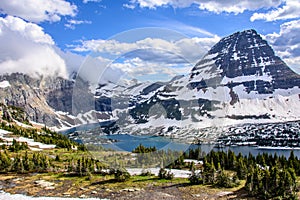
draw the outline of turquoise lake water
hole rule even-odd
[[[265,153],[269,153],[273,154],[282,155],[289,157],[291,150],[281,149],[258,149],[257,147],[249,146],[237,146],[221,148],[216,148],[213,144],[192,145],[181,143],[177,141],[164,137],[156,136],[139,136],[123,134],[119,134],[117,135],[113,135],[101,136],[107,138],[116,140],[118,141],[112,144],[107,144],[101,145],[105,148],[110,148],[110,149],[126,151],[130,152],[134,149],[140,144],[147,147],[154,146],[158,149],[184,151],[188,150],[190,148],[201,148],[202,151],[207,152],[212,150],[217,151],[228,151],[229,149],[236,153],[236,154],[241,153],[244,155],[248,155],[250,153],[254,155]],[[297,150],[293,150],[295,155],[300,159],[300,151],[298,148]]]

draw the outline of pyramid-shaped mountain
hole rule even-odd
[[[247,92],[256,91],[261,94],[273,93],[277,89],[285,89],[292,88],[296,86],[300,87],[300,76],[291,70],[279,57],[275,55],[273,49],[268,44],[255,30],[245,30],[247,31],[237,32],[229,36],[222,39],[215,45],[211,49],[203,59],[198,62],[192,70],[191,76],[192,80],[194,76],[201,76],[209,82],[213,79],[219,78],[220,84],[227,84],[230,88],[242,84],[245,88]],[[198,85],[195,82],[194,86]]]

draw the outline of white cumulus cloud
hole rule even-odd
[[[182,65],[169,63],[169,64],[163,63],[165,64],[157,63],[158,62],[145,61],[137,57],[129,59],[128,59],[123,62],[118,62],[118,60],[112,63],[109,67],[110,67],[115,71],[120,71],[122,75],[121,78],[127,80],[138,79],[136,80],[143,81],[167,81],[178,75],[181,75],[186,74],[190,71],[193,66],[192,64],[187,63]]]
[[[39,23],[37,22],[48,21],[53,22],[61,20],[61,16],[75,16],[77,11],[77,6],[65,0],[20,0],[0,0],[0,13],[20,17],[24,19],[29,21]]]
[[[70,29],[75,29],[76,24],[77,25],[84,24],[90,24],[93,22],[86,20],[78,20],[70,19],[72,20],[67,20],[69,21],[65,24],[65,28],[66,27]]]
[[[72,47],[73,51],[80,52],[86,52],[91,51],[115,56],[115,58],[122,56],[126,53],[126,57],[134,58],[137,57],[143,60],[154,62],[167,63],[178,63],[189,62],[194,63],[203,57],[206,52],[216,43],[221,39],[217,36],[208,38],[200,38],[196,37],[192,38],[184,38],[177,40],[173,41],[169,41],[164,39],[158,38],[147,38],[133,42],[120,42],[116,40],[91,40],[81,41],[81,44]]]
[[[83,4],[84,2],[85,4],[91,2],[97,3],[103,1],[101,0],[83,0]]]
[[[300,39],[299,35],[300,31],[300,20],[296,20],[284,23],[280,26],[280,32],[278,33],[272,33],[265,36],[265,37],[274,49],[277,55],[281,57],[286,63],[296,71],[300,74],[299,60],[300,62]]]
[[[252,21],[259,20],[271,21],[282,20],[299,18],[300,16],[300,4],[299,0],[286,0],[284,5],[281,7],[279,7],[266,13],[255,13],[251,16],[250,20]]]
[[[181,8],[188,7],[192,5],[198,6],[200,10],[205,10],[216,13],[220,13],[222,12],[238,14],[238,13],[242,13],[246,10],[256,10],[262,8],[270,8],[279,6],[284,0],[229,0],[223,1],[225,0],[130,0],[131,5],[140,6],[138,7],[145,8],[155,9],[158,7],[167,6],[171,6],[175,8]]]
[[[0,17],[0,69],[2,74],[18,72],[27,74],[33,76],[56,76],[67,77],[67,71],[65,62],[56,52],[54,46],[54,42],[50,35],[46,34],[40,26],[23,20],[16,17],[8,16],[4,18]]]
[[[179,38],[175,40],[170,40],[159,38],[145,37],[147,38],[129,42],[114,40],[91,40],[81,41],[81,43],[72,47],[73,51],[82,52],[92,52],[90,56],[105,59],[108,59],[102,64],[98,64],[98,66],[104,66],[112,69],[116,73],[121,74],[124,78],[129,80],[134,78],[142,81],[153,80],[160,81],[165,81],[169,80],[175,76],[189,73],[192,68],[195,64],[198,61],[205,55],[212,46],[221,39],[217,36],[207,38],[200,38],[196,37],[192,38]],[[95,64],[89,63],[84,65],[88,72],[92,71],[91,66],[94,68]],[[100,69],[95,71],[101,71]]]

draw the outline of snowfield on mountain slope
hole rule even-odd
[[[257,99],[240,99],[235,105],[231,106],[227,104],[226,108],[225,108],[227,115],[239,115],[243,116],[252,115],[259,115],[270,114],[271,119],[278,120],[295,120],[299,119],[300,113],[300,109],[296,109],[300,104],[300,100],[299,95],[293,95],[285,97],[280,95],[275,96],[270,98],[261,100]]]
[[[155,116],[149,117],[148,122],[140,124],[132,124],[123,128],[126,130],[142,134],[148,134],[153,130],[156,134],[163,133],[166,135],[172,135],[175,137],[180,134],[182,138],[196,136],[202,133],[201,129],[210,128],[215,128],[221,131],[222,127],[248,123],[272,123],[299,120],[300,110],[296,109],[300,104],[300,99],[298,94],[288,96],[277,95],[266,99],[241,99],[233,105],[229,103],[223,103],[219,104],[219,109],[207,112],[214,118],[209,118],[196,113],[186,119],[178,120],[165,118],[164,116],[156,117]],[[196,107],[180,108],[181,113],[184,115],[184,109],[195,110],[200,108],[195,106]],[[167,133],[170,127],[178,127],[176,131]],[[265,116],[269,116],[266,118],[262,118],[259,116]],[[240,119],[234,119],[234,117],[240,117]],[[259,118],[255,120],[255,116]],[[216,134],[218,134],[217,130]]]

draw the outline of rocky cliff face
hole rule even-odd
[[[6,87],[0,88],[0,93],[1,101],[6,104],[24,108],[30,120],[40,123],[43,123],[49,126],[59,125],[59,115],[54,112],[56,111],[62,111],[69,112],[72,106],[71,99],[73,81],[65,80],[61,78],[49,78],[51,77],[44,78],[42,77],[38,79],[30,77],[30,76],[18,73],[12,73],[14,74],[0,76],[0,82],[7,81],[10,85]]]
[[[35,80],[25,75],[16,73],[9,75],[5,76],[1,76],[0,80],[9,82],[10,86],[0,89],[0,93],[2,100],[5,104],[12,105],[25,108],[25,109],[28,114],[29,119],[37,122],[41,122],[43,121],[48,123],[53,120],[56,120],[54,116],[50,114],[52,112],[48,105],[46,104],[45,93],[39,89],[42,81]]]
[[[11,105],[23,108],[27,114],[28,119],[35,122],[45,124],[48,126],[54,126],[58,128],[69,127],[76,125],[87,123],[92,123],[105,120],[110,120],[111,116],[111,111],[110,107],[111,101],[109,96],[102,95],[101,99],[90,91],[89,83],[83,80],[79,77],[76,78],[76,82],[72,79],[68,80],[58,77],[46,77],[34,78],[24,74],[18,73],[12,73],[14,74],[0,75],[0,101],[6,105]]]

